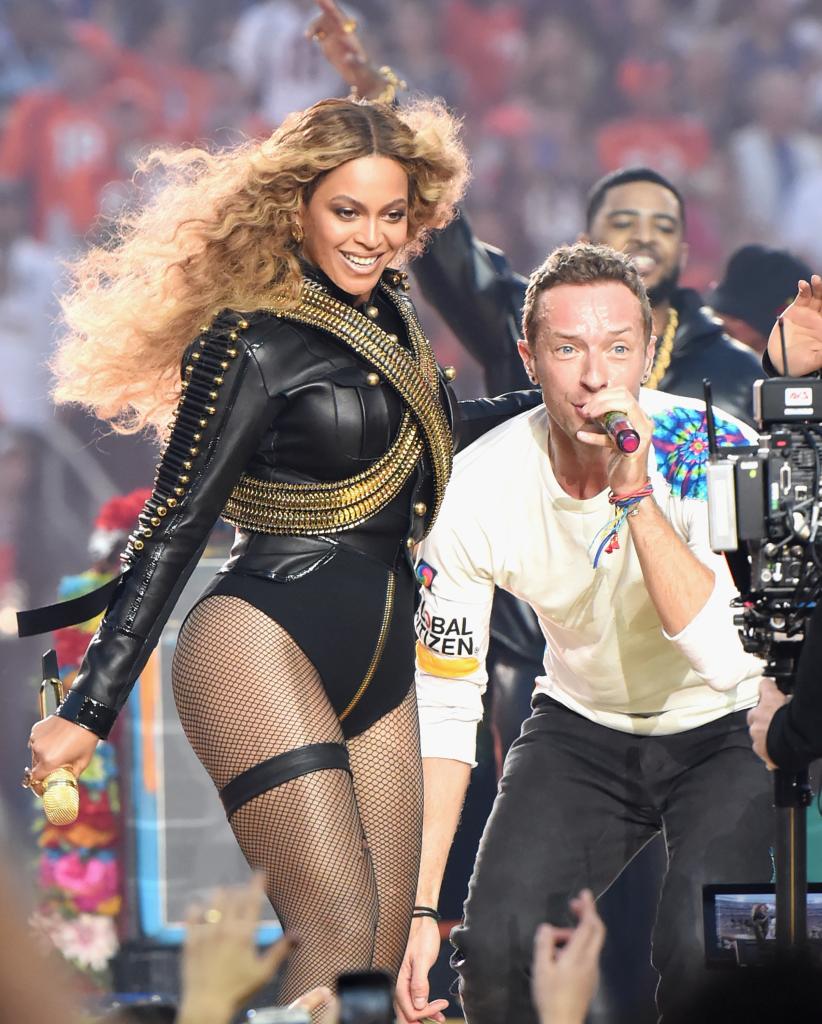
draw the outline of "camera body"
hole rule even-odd
[[[712,549],[727,554],[741,596],[735,604],[742,610],[735,618],[745,650],[767,658],[769,671],[781,686],[788,687],[808,616],[822,587],[822,380],[801,378],[775,378],[754,383],[754,413],[761,432],[758,446],[715,449],[707,469],[709,524]]]

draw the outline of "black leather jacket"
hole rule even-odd
[[[399,394],[375,375],[375,368],[329,332],[259,311],[247,314],[222,312],[185,353],[187,400],[177,413],[186,448],[173,438],[160,463],[154,493],[140,516],[141,528],[130,538],[127,569],[118,581],[101,626],[93,638],[74,683],[58,713],[105,738],[156,643],[165,624],[241,474],[265,481],[292,483],[339,481],[368,467],[384,454],[396,434],[405,406]],[[225,568],[282,580],[313,570],[340,541],[391,564],[400,564],[430,525],[433,483],[429,454],[425,452],[397,496],[354,529],[318,536],[279,535],[240,529]],[[483,403],[472,415],[471,438],[535,402],[529,393]],[[407,343],[407,331],[394,303],[378,288],[365,306],[375,307],[378,326]],[[317,270],[307,273],[347,306],[354,301]],[[455,406],[441,370],[438,397],[452,425]],[[382,280],[387,284],[404,280],[389,270]]]
[[[414,272],[426,298],[437,310],[464,346],[484,367],[488,394],[529,387],[515,343],[521,335],[521,315],[527,280],[513,271],[504,253],[476,239],[464,215],[433,237],[425,254],[414,263]],[[659,384],[660,390],[692,398],[703,398],[703,377],[711,378],[714,404],[748,423],[752,423],[752,384],[763,375],[754,352],[725,335],[721,326],[704,312],[699,294],[690,289],[677,289],[672,301],[679,318],[670,367]]]

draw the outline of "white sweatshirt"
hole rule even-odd
[[[422,598],[417,615],[417,685],[424,756],[444,757],[474,763],[476,728],[481,717],[491,606],[495,584],[527,602],[536,611],[545,640],[544,674],[536,678],[536,690],[608,728],[645,735],[677,733],[756,704],[762,663],[743,651],[728,602],[737,594],[724,558],[709,547],[705,476],[707,446],[703,402],[643,389],[639,402],[656,423],[649,468],[656,501],[682,541],[715,573],[715,587],[705,606],[678,636],[666,636],[647,590],[627,523],[619,531],[619,549],[604,555],[594,570],[589,547],[597,533],[614,515],[605,491],[585,501],[567,496],[555,479],[548,454],[548,418],[544,405],[520,414],[486,434],[457,457],[448,490],[435,527],[422,546],[417,571]],[[719,444],[749,444],[757,435],[737,420],[721,412],[716,415]]]

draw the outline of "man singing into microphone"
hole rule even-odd
[[[605,247],[581,243],[556,250],[531,277],[526,295],[520,352],[529,376],[541,388],[544,402],[491,431],[459,455],[438,522],[421,549],[418,567],[422,598],[417,619],[418,682],[425,778],[423,855],[412,931],[398,986],[398,1003],[406,1021],[436,1015],[442,1004],[429,1001],[427,973],[440,947],[434,908],[470,772],[484,686],[489,614],[495,584],[531,604],[546,640],[544,674],[537,679],[532,713],[508,756],[496,801],[480,846],[462,924],[451,933],[468,1024],[535,1021],[527,977],[537,924],[568,925],[567,902],[585,887],[600,895],[644,844],[661,831],[669,853],[654,937],[653,960],[661,975],[658,1002],[670,1014],[702,974],[701,889],[703,882],[764,882],[770,880],[770,782],[748,741],[745,713],[757,700],[761,663],[743,652],[728,604],[735,592],[725,562],[709,548],[704,469],[708,451],[702,403],[640,388],[654,360],[651,312],[642,281],[628,257]],[[719,443],[745,443],[747,427],[719,412]]]

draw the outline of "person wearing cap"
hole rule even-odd
[[[731,255],[722,278],[706,296],[706,301],[723,325],[729,336],[748,346],[760,356],[765,352],[774,321],[792,302],[800,279],[810,280],[812,271],[805,262],[788,251],[753,244],[741,247]]]

